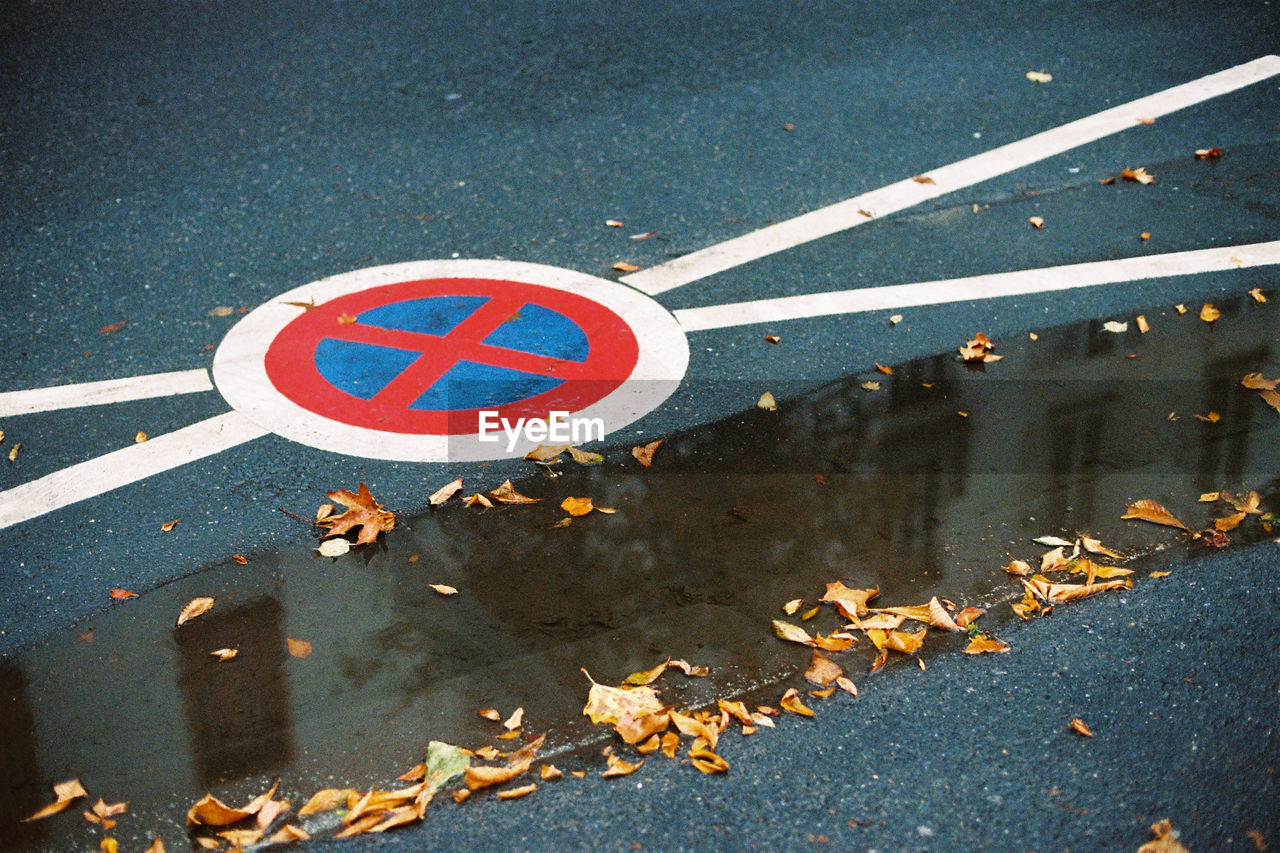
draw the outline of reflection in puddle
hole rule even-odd
[[[830,386],[800,399],[787,399],[785,383],[744,382],[741,400],[771,389],[782,401],[778,413],[754,410],[667,439],[650,470],[637,467],[623,446],[597,469],[562,463],[516,485],[542,503],[477,511],[453,503],[399,527],[377,547],[331,561],[304,550],[259,555],[180,580],[23,651],[0,665],[0,842],[15,850],[96,838],[75,813],[27,826],[14,821],[46,803],[51,782],[79,775],[92,795],[133,803],[115,834],[124,846],[144,846],[155,832],[176,840],[186,808],[208,789],[241,802],[278,774],[295,804],[319,787],[384,785],[417,761],[430,738],[479,747],[503,730],[476,710],[524,708],[529,731],[549,731],[548,750],[571,748],[598,734],[580,714],[588,685],[579,668],[608,683],[673,656],[712,667],[711,679],[662,678],[663,697],[684,707],[768,686],[771,697],[808,662],[805,650],[774,640],[768,625],[789,598],[815,600],[830,579],[881,587],[885,605],[923,603],[936,594],[965,605],[992,606],[1015,594],[999,567],[1011,557],[1037,558],[1033,536],[1088,531],[1113,547],[1149,557],[1179,539],[1168,530],[1119,520],[1125,501],[1153,497],[1202,527],[1211,515],[1195,498],[1214,489],[1259,489],[1269,509],[1280,501],[1280,417],[1238,383],[1246,372],[1280,373],[1275,304],[1257,305],[1246,297],[1226,305],[1217,325],[1154,310],[1152,333],[1111,334],[1097,322],[1046,330],[1037,338],[996,342],[1004,360],[976,371],[947,353]],[[589,496],[618,514],[591,514],[557,529],[566,496]],[[174,630],[174,615],[196,594],[216,597],[214,611]],[[285,638],[306,639],[315,649],[305,660],[288,656]],[[931,638],[925,649],[959,648],[960,638]],[[236,647],[236,659],[219,664],[209,652]],[[811,624],[824,633],[838,625],[826,612]],[[997,629],[1010,618],[1002,606],[986,618]],[[429,583],[452,584],[461,594],[441,597]]]

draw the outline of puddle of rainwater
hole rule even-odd
[[[587,756],[565,754],[608,733],[580,716],[589,684],[581,669],[610,684],[672,656],[712,667],[709,679],[667,673],[658,684],[667,700],[689,708],[730,694],[775,697],[807,664],[807,650],[774,639],[769,625],[790,598],[813,604],[831,579],[880,588],[882,605],[923,603],[935,594],[965,606],[1001,606],[985,618],[998,632],[1018,589],[999,568],[1011,558],[1038,559],[1032,536],[1089,532],[1148,566],[1184,558],[1187,545],[1170,529],[1119,520],[1127,500],[1161,500],[1194,527],[1208,525],[1212,508],[1195,500],[1205,491],[1259,489],[1268,509],[1280,503],[1280,416],[1239,383],[1244,373],[1280,373],[1275,297],[1264,306],[1244,297],[1219,305],[1224,317],[1212,326],[1169,310],[1151,311],[1152,332],[1112,334],[1097,321],[1041,331],[1038,338],[997,341],[1005,360],[976,369],[959,363],[954,352],[855,377],[792,400],[783,382],[744,382],[742,399],[754,400],[767,387],[781,400],[779,412],[750,410],[667,439],[648,470],[618,447],[599,468],[562,463],[516,484],[541,504],[474,510],[452,503],[398,527],[381,544],[334,560],[303,550],[252,555],[248,564],[217,566],[126,602],[0,662],[0,842],[14,850],[93,845],[99,835],[76,809],[33,825],[16,822],[49,800],[52,782],[78,775],[93,796],[132,804],[114,834],[127,847],[179,840],[186,808],[208,790],[240,803],[283,776],[282,794],[297,804],[322,786],[384,787],[419,760],[429,739],[510,748],[477,709],[525,707],[525,729],[549,734],[546,748],[562,766],[597,767]],[[590,514],[557,529],[566,496],[588,496],[617,515]],[[216,597],[213,611],[178,629],[173,617],[196,594]],[[839,659],[852,674],[864,673],[872,654],[864,641]],[[306,639],[314,649],[305,660],[288,655],[286,638]],[[925,651],[958,649],[961,637],[930,637]],[[828,633],[841,623],[825,610],[806,627]],[[1231,537],[1253,542],[1263,535],[1253,520]],[[240,650],[235,660],[219,664],[208,653],[224,646]],[[429,583],[452,584],[461,594],[441,597]],[[1220,413],[1212,425],[1193,416]]]

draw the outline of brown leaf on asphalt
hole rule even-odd
[[[22,442],[18,442],[13,445],[8,454],[9,463],[15,462],[22,447]]]
[[[827,584],[826,591],[820,601],[833,603],[839,612],[847,619],[856,620],[869,614],[867,602],[879,595],[879,588],[857,589],[851,588],[838,581]]]
[[[658,734],[655,734],[642,742],[635,744],[635,748],[637,752],[643,755],[648,755],[658,751],[661,746],[661,739]]]
[[[182,610],[176,620],[176,625],[180,626],[191,620],[200,616],[207,612],[214,606],[215,600],[211,597],[196,597],[189,602]]]
[[[1104,591],[1132,588],[1132,580],[1127,578],[1084,584],[1053,583],[1038,576],[1023,582],[1027,589],[1040,600],[1056,604],[1090,596]]]
[[[1280,411],[1280,392],[1273,390],[1264,390],[1259,392],[1262,399],[1275,410]]]
[[[612,264],[612,269],[622,272],[631,272],[638,271],[641,267],[622,261]]]
[[[670,666],[680,669],[686,676],[693,677],[705,677],[709,676],[710,671],[708,666],[704,665],[694,666],[683,660],[679,659],[674,659],[668,662]]]
[[[961,610],[955,617],[955,623],[961,628],[966,627],[974,622],[978,618],[985,614],[985,609],[977,607],[968,607]]]
[[[429,505],[436,506],[445,502],[460,490],[463,484],[463,478],[460,477],[440,488],[429,497]]]
[[[245,809],[232,808],[209,793],[188,810],[186,821],[188,825],[223,826],[237,822],[254,814],[256,810],[252,811]]]
[[[1221,157],[1223,152],[1220,148],[1216,147],[1210,147],[1212,148],[1196,149],[1194,153],[1196,159],[1216,159]]]
[[[547,764],[542,764],[539,768],[539,772],[540,778],[544,781],[551,781],[563,778],[564,773],[553,765]]]
[[[1001,641],[984,633],[977,633],[972,637],[963,651],[967,654],[1001,653],[1010,651],[1010,647]]]
[[[126,813],[128,809],[128,802],[120,802],[112,804],[108,804],[101,798],[92,806],[92,813],[101,818],[111,818]]]
[[[1257,303],[1263,303],[1267,302],[1267,298],[1260,288],[1256,287],[1248,291],[1248,293]]]
[[[1205,416],[1195,412],[1193,415],[1196,419],[1209,423],[1218,423],[1221,419],[1221,415],[1215,411],[1209,411]]]
[[[843,652],[850,648],[856,641],[856,637],[846,633],[834,633],[827,636],[816,634],[813,638],[814,647],[825,651],[836,652]]]
[[[557,445],[553,446],[539,445],[523,457],[527,460],[538,462],[546,462],[556,458],[564,452],[569,449],[569,445]]]
[[[421,781],[425,778],[426,772],[426,766],[425,762],[421,762],[396,778],[398,781],[407,782],[416,782]]]
[[[268,844],[274,845],[298,842],[310,840],[311,836],[305,831],[293,825],[285,825],[268,839]],[[164,853],[163,848],[157,853]]]
[[[303,640],[292,638],[286,638],[287,649],[290,655],[295,658],[304,659],[310,655],[312,651],[312,643]]]
[[[468,497],[463,498],[463,505],[469,507],[477,504],[484,507],[493,508],[493,503],[483,495],[478,492]]]
[[[1012,575],[1019,576],[1028,576],[1033,573],[1030,565],[1024,561],[1015,559],[1004,567],[1004,571]]]
[[[1144,167],[1139,167],[1135,169],[1126,168],[1121,171],[1120,177],[1126,180],[1133,181],[1143,184],[1149,184],[1153,183],[1155,179],[1153,175],[1149,174]]]
[[[1126,513],[1120,517],[1124,519],[1135,519],[1166,526],[1172,526],[1188,532],[1189,528],[1170,513],[1167,509],[1157,502],[1149,499],[1143,499],[1126,504]]]
[[[719,732],[695,716],[685,714],[672,710],[670,714],[671,723],[684,735],[702,739],[708,745],[710,749],[714,749],[718,743]]]
[[[1205,303],[1202,308],[1199,316],[1201,320],[1207,323],[1213,323],[1221,317],[1221,311],[1209,303]]]
[[[616,733],[628,744],[636,744],[650,739],[668,728],[670,721],[670,715],[667,709],[656,712],[638,715],[624,714],[614,726]]]
[[[119,588],[114,588],[109,591],[110,598],[117,600],[122,600],[139,596],[137,594],[128,590]]]
[[[1071,730],[1084,737],[1093,738],[1094,734],[1085,722],[1081,719],[1077,717],[1072,719],[1068,725]]]
[[[928,184],[932,185],[936,184],[935,180],[930,177],[922,175],[912,177],[913,181],[920,184]]]
[[[466,784],[472,791],[507,782],[525,772],[529,766],[528,761],[520,764],[505,766],[472,766],[467,768],[465,772]]]
[[[1103,545],[1099,540],[1091,538],[1079,533],[1079,541],[1084,550],[1088,552],[1105,556],[1115,559],[1125,559],[1123,555]]]
[[[374,499],[366,485],[362,481],[358,486],[358,493],[353,493],[346,489],[327,492],[327,497],[348,509],[339,515],[326,517],[317,522],[320,526],[328,528],[327,537],[340,536],[344,535],[354,528],[360,529],[355,544],[368,544],[375,541],[379,533],[393,529],[395,521],[394,514],[386,510]]]
[[[128,320],[124,320],[116,323],[105,325],[99,329],[99,335],[109,335],[119,331],[127,325]]]
[[[958,350],[963,360],[968,363],[986,363],[1000,360],[1002,356],[993,354],[994,344],[984,333],[978,332],[963,346]]]
[[[118,853],[118,842],[112,837],[104,837],[99,844],[100,851],[103,853]]]
[[[727,772],[730,765],[724,758],[708,749],[700,749],[696,746],[689,751],[690,763],[701,772],[707,775]]]
[[[1240,523],[1247,517],[1247,513],[1243,512],[1238,512],[1226,517],[1214,519],[1215,529],[1222,532],[1228,532],[1234,530],[1239,527]]]
[[[680,744],[680,739],[678,734],[674,732],[666,732],[661,738],[661,751],[667,758],[674,759],[679,748]]]
[[[742,701],[730,701],[721,699],[717,701],[717,705],[720,710],[735,719],[743,726],[751,726],[755,723],[750,712]]]
[[[804,674],[804,678],[811,683],[825,687],[843,674],[842,668],[821,652],[815,649],[812,654],[810,663]]]
[[[585,451],[574,447],[568,447],[567,450],[574,462],[581,465],[597,465],[603,463],[604,458],[601,454],[589,451]]]
[[[876,362],[875,365],[876,370],[881,373],[887,375],[893,375],[893,368]]]
[[[758,408],[768,411],[776,411],[778,407],[776,400],[771,392],[765,392],[759,399],[756,404]]]
[[[35,821],[62,811],[69,807],[76,799],[87,796],[86,792],[78,778],[54,784],[55,801],[39,810],[22,821],[24,822]]]
[[[644,445],[633,447],[632,452],[633,457],[644,467],[650,467],[655,453],[658,448],[662,443],[664,439],[659,439]]]
[[[881,389],[881,383],[877,381],[869,381],[862,382],[860,387],[864,390],[871,391],[877,391]]]
[[[1268,379],[1261,373],[1256,372],[1250,373],[1243,377],[1241,384],[1246,388],[1254,390],[1275,390],[1280,384],[1280,379]]]
[[[1229,503],[1238,512],[1261,515],[1260,502],[1260,496],[1257,491],[1251,491],[1238,497],[1227,491],[1222,491],[1220,495],[1221,499]]]
[[[478,713],[480,717],[493,721],[498,721],[502,718],[500,712],[494,708],[487,708],[485,709],[481,709]]]
[[[340,807],[348,808],[361,796],[357,790],[349,789],[323,789],[315,793],[297,813],[301,817],[316,813],[333,810]]]
[[[858,691],[856,685],[848,678],[844,676],[841,676],[835,679],[835,682],[838,687],[856,698],[858,695]]]
[[[779,620],[772,620],[773,629],[776,636],[787,641],[812,646],[814,641],[811,636],[802,628],[793,624]]]
[[[813,710],[804,705],[799,696],[798,691],[794,688],[789,688],[784,694],[780,701],[780,706],[784,709],[790,712],[798,715],[811,717],[815,715]]]
[[[670,663],[669,658],[651,669],[637,672],[631,674],[624,680],[624,684],[635,686],[642,686],[650,684],[663,674]]]
[[[591,682],[587,705],[583,708],[583,714],[589,716],[593,723],[602,723],[615,724],[625,715],[629,714],[634,717],[661,712],[666,708],[652,688],[645,686],[623,687],[612,687],[600,684],[594,681],[586,670],[581,669]]]
[[[221,843],[217,838],[198,836],[193,840],[201,849],[210,850],[217,850],[221,848]]]
[[[1038,230],[1043,230],[1044,226],[1044,218],[1037,216],[1029,217],[1029,224],[1034,228]]]
[[[162,532],[171,532],[177,525],[181,519],[176,519],[162,524],[161,527]]]
[[[607,757],[607,769],[602,773],[602,777],[607,778],[611,778],[629,775],[640,769],[644,762],[644,758],[635,763],[630,763],[611,753]]]
[[[1138,315],[1134,320],[1141,334],[1147,334],[1150,330],[1150,326],[1145,316],[1146,315]],[[1144,232],[1143,239],[1149,239],[1149,235]]]
[[[523,797],[533,793],[537,790],[537,783],[530,783],[523,786],[518,787],[498,792],[496,795],[497,799],[506,800],[515,799]]]
[[[458,591],[456,588],[449,585],[432,583],[427,585],[440,595],[448,596],[457,595]]]
[[[1155,837],[1152,841],[1147,842],[1137,849],[1137,853],[1191,853],[1188,849],[1178,842],[1178,834],[1166,818],[1151,825],[1150,830]]]
[[[489,492],[489,495],[499,502],[507,504],[526,504],[540,501],[541,499],[527,497],[517,492],[510,480],[506,480],[497,488]]]
[[[1086,558],[1082,558],[1071,562],[1070,568],[1072,572],[1086,575],[1086,584],[1093,583],[1095,579],[1101,578],[1105,580],[1129,576],[1134,573],[1132,569],[1105,565],[1096,563]]]

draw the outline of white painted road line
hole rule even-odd
[[[1137,125],[1138,118],[1156,118],[1280,74],[1280,56],[1270,55],[1139,99],[920,175],[933,181],[925,184],[911,178],[819,209],[626,276],[619,280],[652,296],[772,254],[872,221],[863,211],[881,217],[1007,173]]]
[[[76,502],[102,494],[193,461],[206,457],[267,434],[237,411],[227,413],[69,467],[0,493],[0,529],[23,522]]]
[[[748,325],[796,319],[1041,293],[1130,281],[1280,264],[1280,241],[1270,242],[1000,273],[963,278],[820,293],[677,310],[674,315],[686,332]]]
[[[168,396],[180,394],[205,392],[213,390],[208,369],[198,369],[0,393],[0,417]]]

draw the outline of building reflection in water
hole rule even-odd
[[[47,824],[19,822],[50,801],[37,760],[35,722],[27,697],[26,680],[22,670],[8,662],[0,665],[0,847],[13,848],[33,843],[47,835]]]

